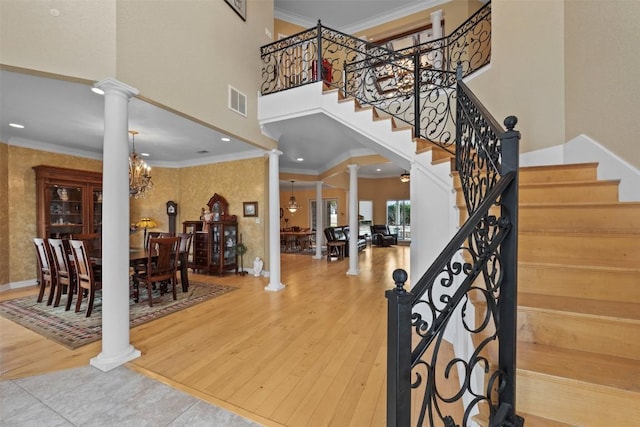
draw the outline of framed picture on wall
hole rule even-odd
[[[246,21],[246,1],[248,0],[224,0],[238,15],[244,21]]]
[[[258,202],[253,201],[255,202],[243,202],[243,213],[244,217],[257,217],[258,215]]]

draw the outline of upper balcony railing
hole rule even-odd
[[[455,125],[455,96],[456,68],[461,65],[463,77],[472,73],[490,62],[491,52],[491,5],[489,2],[448,36],[397,51],[393,51],[323,26],[319,22],[316,27],[261,47],[262,71],[261,94],[265,95],[319,81],[323,81],[326,87],[339,89],[345,97],[351,97],[361,104],[375,107],[379,113],[393,117],[399,125],[403,123],[413,128],[414,136],[433,142],[449,151],[453,152]]]

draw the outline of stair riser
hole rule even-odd
[[[617,319],[611,317],[593,316],[571,313],[550,311],[525,307],[518,307],[518,340],[520,341],[550,345],[558,347],[611,355],[640,360],[640,321]]]
[[[586,265],[631,268],[637,268],[640,264],[640,237],[636,234],[579,234],[519,232],[519,260],[526,262],[556,263],[560,260],[575,265]]]
[[[587,202],[596,203],[616,202],[618,199],[618,184],[613,182],[600,182],[596,183],[582,183],[578,184],[568,183],[537,185],[520,185],[519,192],[519,203],[585,203]],[[458,190],[456,202],[458,206],[464,206],[465,202],[463,192]]]
[[[518,370],[517,385],[516,409],[518,413],[525,412],[532,413],[538,416],[556,420],[575,426],[601,427],[622,426],[630,426],[640,418],[640,394],[581,382],[557,378],[531,372]]]
[[[567,206],[553,204],[548,206],[538,205],[521,205],[519,209],[519,231],[553,231],[631,233],[640,230],[640,204],[592,205]],[[466,205],[458,205],[460,216],[460,224],[464,223],[468,217]],[[490,215],[500,216],[500,207],[495,207],[490,210]]]
[[[603,232],[613,232],[617,233],[632,232],[640,230],[640,204],[617,204],[602,206],[563,206],[559,205],[549,206],[521,206],[519,210],[519,230],[524,231],[535,230],[539,231],[548,230]]]
[[[583,268],[571,268],[563,266],[520,265],[518,272],[518,292],[523,292],[546,295],[575,297],[598,300],[640,303],[640,281],[638,271],[602,270]]]
[[[555,166],[537,167],[524,167],[520,169],[519,178],[520,184],[554,182],[572,182],[593,181],[597,181],[597,164],[582,164]],[[453,173],[454,179],[454,185],[457,190],[460,186],[459,173]]]

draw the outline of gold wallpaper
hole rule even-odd
[[[137,222],[141,216],[149,216],[157,222],[158,227],[152,231],[168,231],[168,217],[166,213],[166,202],[172,200],[178,204],[176,232],[182,232],[182,221],[199,219],[201,209],[216,192],[226,198],[229,203],[230,213],[238,216],[239,230],[248,249],[244,257],[244,268],[251,268],[255,256],[266,258],[265,232],[267,187],[266,182],[267,158],[259,158],[177,169],[167,168],[152,168],[154,191],[145,199],[130,199],[131,222]],[[32,239],[36,234],[36,204],[35,173],[31,167],[42,164],[83,170],[102,171],[101,161],[7,145],[0,143],[0,196],[9,201],[0,210],[0,248],[7,256],[0,263],[0,285],[36,279],[37,273],[37,261]],[[244,201],[258,201],[259,225],[254,217],[243,217],[242,209]],[[131,236],[131,245],[142,246],[143,233],[141,229]]]
[[[9,257],[5,255],[10,254],[9,247],[9,205],[8,180],[8,145],[0,142],[0,200],[6,201],[0,205],[0,253],[6,256],[0,256],[0,284],[4,284],[9,282]]]
[[[15,146],[8,146],[7,172],[8,180],[8,253],[8,282],[18,282],[26,280],[35,279],[37,275],[37,262],[35,250],[31,239],[36,236],[36,193],[35,172],[32,167],[38,165],[45,165],[94,171],[102,171],[102,161],[42,151]]]
[[[183,168],[179,170],[180,196],[178,201],[178,207],[180,226],[182,221],[199,219],[202,209],[216,192],[226,199],[229,204],[229,214],[237,216],[239,232],[248,250],[243,258],[244,268],[252,268],[253,260],[258,256],[266,261],[268,247],[264,239],[265,234],[268,190],[265,171],[269,168],[266,156],[252,159],[235,161]],[[243,202],[254,201],[258,203],[258,217],[243,217]]]

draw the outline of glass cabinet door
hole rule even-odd
[[[93,233],[102,233],[102,188],[93,188],[92,194],[93,200],[92,224],[91,227]]]
[[[229,225],[225,227],[224,235],[225,239],[224,250],[224,265],[234,265],[236,262],[236,249],[235,249],[237,242],[237,226],[233,225]]]
[[[218,224],[211,224],[211,250],[210,259],[211,265],[219,266],[220,262],[221,245],[222,231],[222,225]]]
[[[49,186],[47,197],[49,204],[47,224],[48,231],[47,235],[50,237],[59,238],[83,232],[83,220],[84,216],[83,205],[83,189],[78,187],[59,185]]]

